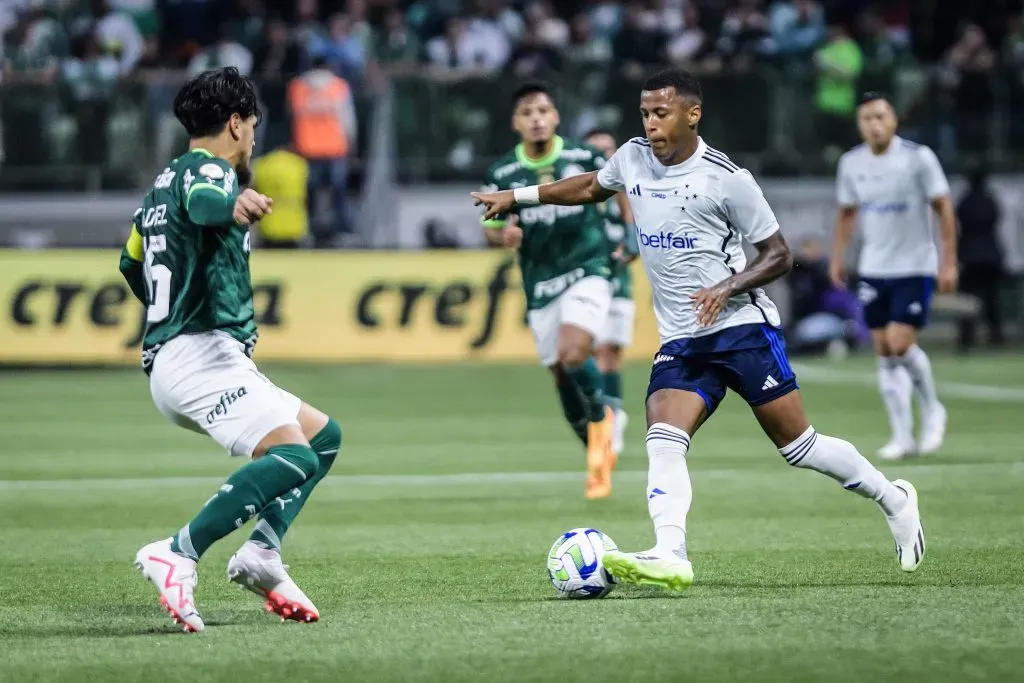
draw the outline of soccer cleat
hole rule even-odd
[[[251,542],[247,542],[233,555],[228,564],[227,573],[229,580],[266,599],[265,606],[266,611],[280,616],[283,622],[287,619],[308,624],[319,620],[319,611],[289,576],[278,552],[273,550],[260,548]]]
[[[653,585],[675,591],[683,591],[693,583],[694,575],[691,563],[670,553],[663,553],[654,548],[650,550],[636,553],[626,553],[619,551],[609,551],[604,554],[602,561],[604,568],[622,583],[634,585]]]
[[[199,632],[204,630],[205,625],[195,606],[193,596],[197,581],[196,562],[171,551],[171,538],[145,545],[136,554],[135,565],[147,579],[155,585],[159,591],[161,604],[175,622],[183,627],[184,632]]]
[[[918,451],[923,454],[933,454],[939,451],[943,444],[948,418],[946,409],[938,403],[922,415],[922,425]]]
[[[614,429],[611,446],[611,451],[614,456],[621,454],[624,448],[625,431],[629,420],[627,413],[622,408],[614,411]]]
[[[884,446],[878,450],[877,455],[881,460],[898,460],[916,454],[916,446],[912,443],[904,443],[896,440],[892,440]]]
[[[906,480],[894,480],[892,484],[907,494],[908,498],[907,505],[896,515],[885,517],[895,540],[896,550],[901,569],[906,572],[914,572],[923,560],[925,553],[925,539],[919,509],[917,490]]]
[[[588,423],[587,452],[587,482],[584,496],[588,499],[595,499],[608,497],[611,492],[611,472],[614,467],[616,460],[611,448],[613,431],[614,413],[610,407],[605,406],[604,419],[600,422],[592,422]]]

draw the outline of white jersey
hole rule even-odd
[[[597,176],[601,187],[626,193],[633,213],[640,253],[653,293],[653,302],[662,344],[678,339],[703,336],[741,325],[765,323],[780,326],[779,310],[761,289],[733,297],[712,326],[699,328],[691,294],[719,283],[747,266],[741,240],[757,244],[780,230],[778,222],[752,175],[700,140],[695,153],[683,163],[666,167],[656,159],[646,138],[635,138],[620,147]]]
[[[935,154],[928,147],[910,142],[896,136],[883,154],[876,156],[866,144],[853,148],[840,158],[837,175],[837,199],[840,207],[855,207],[858,212],[858,223],[863,236],[858,268],[859,275],[870,277],[935,276],[938,266],[938,254],[933,233],[931,201],[950,192],[949,184]]]

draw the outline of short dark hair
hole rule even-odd
[[[667,68],[656,73],[647,78],[643,85],[643,90],[648,91],[658,90],[671,87],[676,89],[677,94],[687,96],[699,101],[703,100],[702,89],[698,79],[690,72],[681,68]]]
[[[221,132],[234,113],[245,119],[254,116],[261,118],[255,86],[249,78],[243,75],[234,66],[205,71],[187,82],[178,92],[174,101],[174,115],[193,139],[215,135]]]
[[[861,105],[880,100],[884,101],[891,104],[891,103],[886,93],[879,91],[866,91],[861,94],[858,105]]]
[[[608,129],[599,127],[596,127],[591,129],[584,134],[583,139],[586,140],[594,136],[601,135],[606,135],[610,137],[614,140],[615,136],[613,132]]]
[[[547,95],[554,104],[554,97],[549,86],[545,83],[540,81],[531,81],[522,84],[516,88],[512,96],[512,105],[513,109],[517,107],[522,99],[530,95],[541,94]]]

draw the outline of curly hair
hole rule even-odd
[[[255,86],[249,77],[243,76],[234,66],[205,71],[187,82],[177,93],[174,103],[174,114],[192,139],[215,135],[222,131],[234,113],[245,119],[254,116],[261,119]]]

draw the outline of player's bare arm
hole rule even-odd
[[[853,206],[840,206],[838,213],[829,269],[830,278],[834,286],[841,289],[845,289],[845,256],[854,232],[857,213],[857,208]]]
[[[931,205],[939,219],[939,229],[942,246],[941,259],[938,276],[939,293],[950,293],[956,290],[958,281],[957,230],[954,203],[949,195],[943,195],[932,200]]]
[[[233,217],[236,223],[243,225],[254,223],[264,216],[272,213],[272,199],[248,187],[239,195],[234,204]]]
[[[698,324],[703,327],[712,325],[731,297],[748,292],[778,279],[791,270],[793,261],[788,245],[780,232],[776,231],[773,235],[754,245],[757,255],[747,268],[710,288],[703,288],[690,296],[698,315]]]
[[[615,191],[604,188],[597,181],[597,172],[593,171],[545,184],[490,193],[476,192],[471,193],[476,206],[486,206],[484,220],[490,220],[509,212],[518,205],[548,204],[570,206],[598,203],[606,200],[615,195]]]

